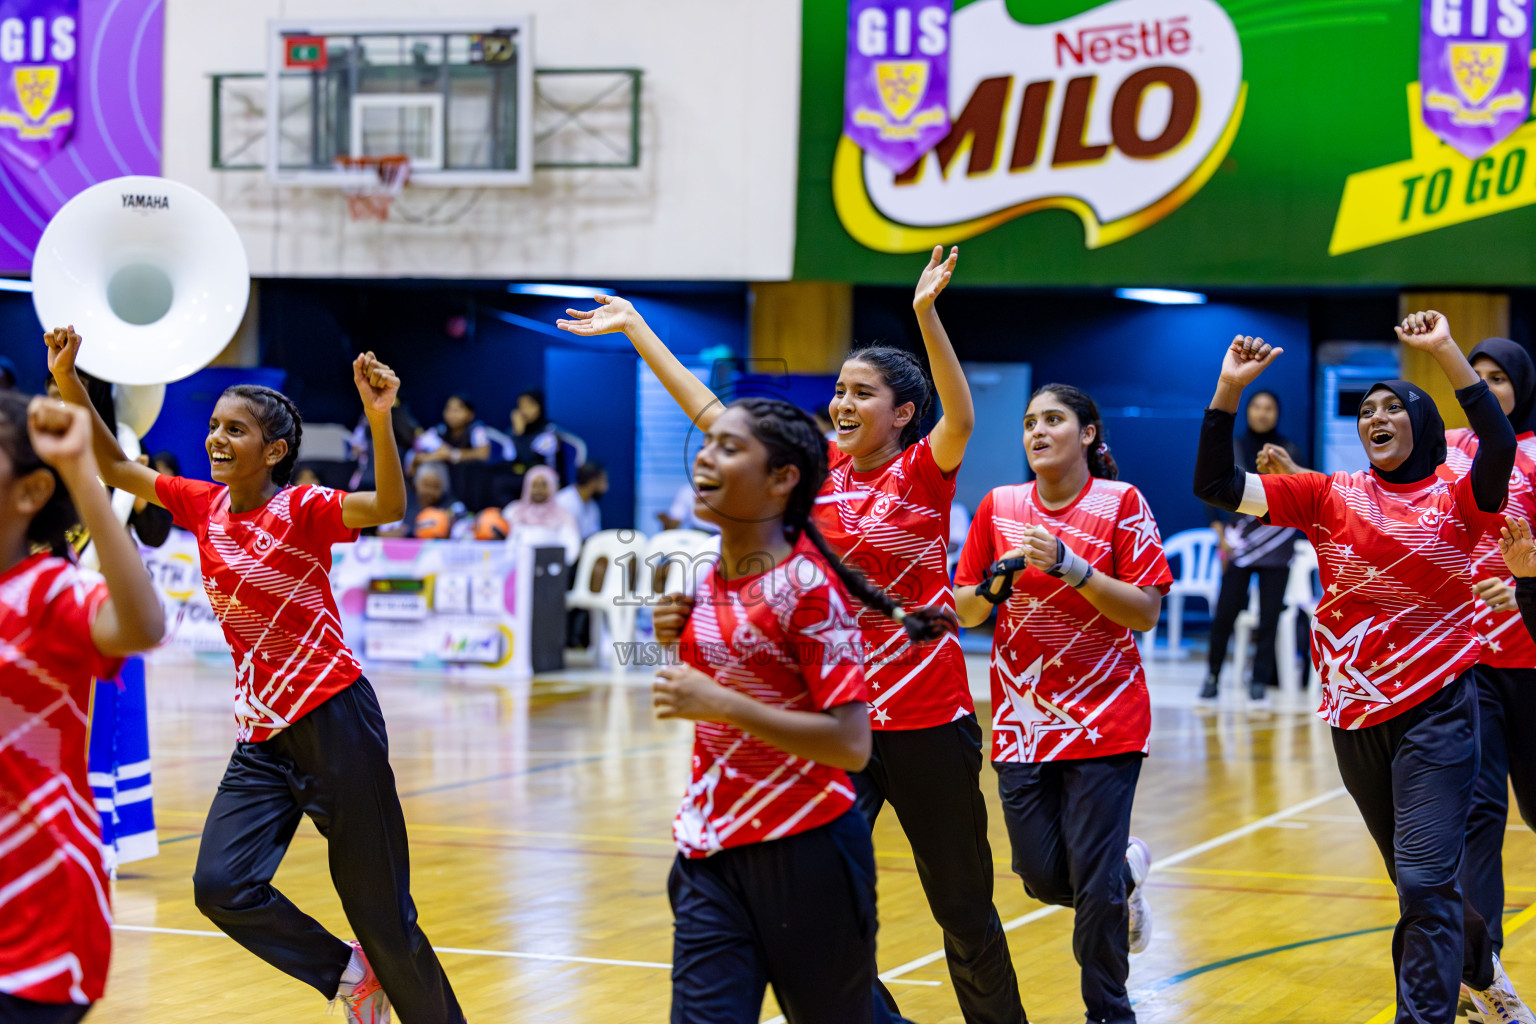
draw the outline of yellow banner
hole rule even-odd
[[[1422,123],[1419,83],[1407,85],[1411,159],[1348,176],[1329,247],[1330,256],[1347,253],[1515,209],[1536,204],[1536,121],[1530,121],[1476,161],[1467,159],[1432,134]]]

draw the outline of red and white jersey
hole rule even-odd
[[[1015,575],[1013,595],[1000,607],[991,660],[993,720],[992,760],[1003,762],[1037,762],[1101,757],[1149,749],[1150,707],[1145,677],[1132,630],[1111,621],[1068,584],[1031,566]],[[1034,482],[993,489],[979,505],[957,569],[956,586],[972,586],[980,582],[990,564],[1023,543],[1026,528],[1039,525],[1058,537],[1099,572],[1138,587],[1159,587],[1165,594],[1172,581],[1156,523],[1140,491],[1128,484],[1094,477],[1070,505],[1051,511],[1040,505]]]
[[[711,565],[695,590],[695,603],[678,648],[681,660],[765,705],[818,713],[837,706],[870,700],[862,666],[863,643],[847,596],[819,551],[803,535],[790,558],[766,573],[725,581]],[[673,826],[677,847],[688,858],[704,857],[723,849],[782,838],[828,824],[853,806],[854,792],[846,771],[799,758],[735,727],[719,723],[696,723],[691,781]]]
[[[1481,646],[1479,663],[1496,668],[1536,668],[1536,644],[1524,626],[1518,609],[1495,613],[1479,598],[1474,598],[1473,624]],[[1536,523],[1536,433],[1526,432],[1518,437],[1516,460],[1510,479],[1506,513]],[[1497,577],[1513,587],[1515,581],[1505,566],[1498,547],[1499,533],[1495,528],[1484,532],[1472,554],[1472,577],[1474,582]],[[1468,475],[1478,447],[1477,435],[1469,429],[1459,428],[1445,431],[1448,449],[1446,464],[1460,477]]]
[[[341,492],[318,486],[285,487],[261,508],[232,514],[226,486],[161,475],[156,480],[157,497],[172,513],[175,524],[193,533],[198,541],[204,589],[226,636],[236,667],[235,715],[238,741],[265,741],[355,681],[362,672],[345,640],[329,581],[332,544],[355,540],[359,532],[343,525]]]
[[[887,591],[905,608],[954,607],[947,562],[950,511],[955,493],[955,472],[943,473],[937,466],[927,437],[881,468],[867,473],[854,472],[851,459],[829,442],[830,473],[816,502],[812,518],[834,552],[878,587]],[[865,671],[874,696],[872,727],[884,730],[915,730],[947,723],[974,712],[959,638],[950,630],[939,640],[913,644],[904,628],[879,612],[859,606],[857,619],[865,640]]]
[[[51,555],[37,554],[0,576],[0,993],[42,1003],[91,1003],[102,996],[107,978],[111,944],[111,914],[108,878],[100,842],[100,823],[87,777],[87,745],[92,678],[116,678],[123,661],[99,653],[90,637],[91,622],[108,595],[102,578]]]
[[[1338,728],[1357,729],[1386,721],[1434,695],[1477,662],[1480,648],[1472,625],[1471,554],[1484,530],[1497,529],[1502,518],[1478,511],[1468,476],[1452,482],[1453,473],[1443,465],[1436,475],[1411,484],[1391,484],[1371,472],[1261,476],[1272,522],[1302,529],[1317,550],[1324,593],[1313,622],[1312,654],[1324,686],[1318,715]]]

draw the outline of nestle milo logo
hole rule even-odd
[[[164,195],[142,194],[121,194],[123,208],[147,212],[153,210],[169,210],[168,196]]]
[[[884,252],[914,252],[981,234],[1007,221],[1044,209],[1068,210],[1082,220],[1086,248],[1099,248],[1138,233],[1180,207],[1202,187],[1228,152],[1241,120],[1245,94],[1240,41],[1230,18],[1216,0],[1115,0],[1053,24],[1027,25],[1012,18],[1005,0],[980,0],[955,12],[950,23],[949,107],[951,130],[914,163],[898,173],[843,138],[833,163],[833,196],[838,215],[851,236],[866,246]]]

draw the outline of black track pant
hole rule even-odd
[[[74,1024],[83,1019],[92,1005],[40,1003],[0,992],[0,1024]]]
[[[268,741],[237,744],[205,822],[194,879],[195,900],[200,911],[231,937],[271,965],[333,998],[350,957],[350,949],[270,885],[303,815],[308,815],[328,844],[331,875],[348,921],[402,1024],[461,1024],[464,1017],[433,949],[419,926],[410,892],[407,832],[389,761],[385,723],[371,684],[362,677]]]
[[[753,1024],[760,1020],[765,987],[769,984],[790,1024],[882,1024],[890,1019],[875,993],[876,911],[874,854],[869,831],[861,816],[852,809],[829,824],[781,839],[731,848],[701,859],[676,858],[667,886],[674,915],[672,1024]]]
[[[1223,573],[1218,598],[1212,620],[1208,656],[1208,672],[1213,675],[1219,674],[1226,656],[1237,618],[1248,607],[1250,576],[1258,574],[1260,608],[1258,625],[1254,634],[1256,647],[1251,679],[1255,684],[1273,685],[1276,678],[1276,639],[1279,619],[1284,609],[1284,597],[1290,571],[1288,567],[1262,568],[1229,566]]]
[[[1127,894],[1135,887],[1126,859],[1132,806],[1143,757],[1139,752],[1102,758],[1038,763],[994,763],[1013,854],[1013,866],[1030,896],[1045,903],[1075,908],[1073,951],[1081,970],[1081,989],[1088,1020],[1105,1024],[1135,1024],[1127,989],[1129,946]]]
[[[1523,727],[1536,725],[1536,669],[1476,667],[1480,744],[1480,768],[1474,790],[1466,840],[1466,856],[1461,878],[1467,898],[1486,922],[1496,950],[1503,948],[1502,919],[1505,899],[1502,854],[1508,818],[1511,783],[1520,815],[1527,825],[1536,830],[1536,750]]]
[[[1480,991],[1492,981],[1492,941],[1484,920],[1464,897],[1460,880],[1467,823],[1479,758],[1477,704],[1472,672],[1467,672],[1429,699],[1389,720],[1356,730],[1331,729],[1341,775],[1383,857],[1399,895],[1400,915],[1392,946],[1397,988],[1397,1024],[1449,1024],[1454,1021],[1460,981]]]
[[[1002,923],[993,905],[994,872],[987,832],[986,809],[978,781],[982,764],[980,727],[974,714],[948,724],[927,729],[873,732],[872,756],[866,769],[853,775],[859,806],[871,828],[885,803],[891,804],[911,845],[919,878],[935,920],[943,931],[949,971],[966,1024],[1019,1024],[1026,1021]]]

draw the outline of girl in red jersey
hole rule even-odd
[[[1129,835],[1132,805],[1150,728],[1150,703],[1133,630],[1151,630],[1172,579],[1152,513],[1137,488],[1119,482],[1095,402],[1076,387],[1050,383],[1034,393],[1024,416],[1024,445],[1035,481],[993,489],[977,508],[956,574],[956,605],[962,625],[978,626],[1000,605],[992,653],[993,758],[1016,870],[1033,899],[1075,909],[1073,944],[1088,1021],[1127,1024],[1135,1021],[1126,986],[1129,953],[1145,949],[1152,926],[1142,890],[1151,857],[1145,844]]]
[[[1492,394],[1456,346],[1444,316],[1432,312],[1410,315],[1396,330],[1401,343],[1431,353],[1450,381],[1481,444],[1465,477],[1439,471],[1447,456],[1443,423],[1429,395],[1404,380],[1381,381],[1370,389],[1358,410],[1358,431],[1372,467],[1367,472],[1258,476],[1233,465],[1232,426],[1241,392],[1281,353],[1257,338],[1238,336],[1228,348],[1202,429],[1194,493],[1211,504],[1303,530],[1317,550],[1325,593],[1313,620],[1313,656],[1325,686],[1319,715],[1329,722],[1340,770],[1397,887],[1401,914],[1393,939],[1399,1024],[1448,1024],[1455,1015],[1460,980],[1489,1020],[1535,1022],[1504,974],[1484,920],[1463,895],[1460,879],[1469,810],[1478,767],[1477,705],[1472,673],[1480,648],[1472,624],[1471,554],[1484,530],[1497,530],[1516,452],[1515,433]]]
[[[862,769],[871,755],[869,692],[863,669],[863,642],[848,595],[903,626],[913,639],[931,639],[944,630],[944,617],[931,608],[907,613],[834,556],[812,520],[813,502],[827,473],[825,446],[811,417],[788,403],[764,398],[735,402],[713,421],[693,465],[699,516],[721,526],[721,556],[704,573],[678,647],[680,662],[659,672],[652,697],[659,716],[697,721],[691,782],[673,827],[679,851],[668,886],[675,916],[672,1024],[718,1024],[759,1020],[765,985],[770,985],[791,1024],[869,1024],[890,1019],[875,991],[875,874],[872,844],[847,773]]]
[[[0,696],[0,1020],[10,1024],[70,1024],[83,1018],[106,984],[111,943],[109,889],[98,818],[87,776],[87,736],[92,678],[115,678],[125,656],[153,647],[165,633],[161,605],[131,539],[122,528],[97,477],[87,409],[6,391],[0,393]],[[95,535],[102,576],[86,572],[73,563],[65,533],[78,520]]]
[[[1481,763],[1472,799],[1462,880],[1469,901],[1486,921],[1496,952],[1502,950],[1505,896],[1502,853],[1507,826],[1511,785],[1523,820],[1531,827],[1536,820],[1536,753],[1525,744],[1522,724],[1536,721],[1536,646],[1520,622],[1513,585],[1499,556],[1499,534],[1486,529],[1473,553],[1475,606],[1473,623],[1481,645],[1476,677]],[[1473,369],[1487,384],[1516,433],[1517,450],[1506,513],[1528,520],[1536,519],[1536,366],[1524,348],[1509,339],[1489,338],[1474,346],[1468,356]],[[1479,445],[1475,433],[1463,428],[1447,431],[1448,465],[1461,476],[1468,472]]]
[[[343,1002],[350,1024],[387,1022],[392,1003],[407,1021],[458,1024],[464,1019],[444,972],[419,925],[409,886],[408,839],[389,761],[385,723],[374,692],[345,642],[328,578],[332,544],[354,540],[361,528],[399,521],[405,506],[405,486],[389,415],[400,381],[368,352],[354,360],[353,373],[378,453],[376,491],[344,493],[313,486],[287,487],[298,453],[302,421],[292,401],[269,388],[240,385],[225,390],[211,414],[206,443],[214,483],[165,476],[126,458],[102,420],[94,416],[93,443],[104,482],[170,509],[176,524],[198,537],[203,583],[235,659],[236,747],[207,816],[193,882],[197,907],[232,938],[280,970]],[[335,938],[270,884],[300,820],[306,814],[327,839],[332,877],[357,943]],[[74,366],[81,340],[70,328],[48,334],[49,368],[67,400],[85,400]]]
[[[873,694],[873,748],[868,767],[854,776],[859,806],[872,827],[886,801],[891,803],[912,847],[917,870],[935,920],[943,931],[950,974],[966,1024],[1021,1024],[1025,1019],[1005,934],[992,901],[994,876],[979,778],[982,765],[981,738],[957,636],[949,633],[934,643],[915,644],[889,619],[865,612],[858,618],[866,646],[866,671]],[[947,562],[949,519],[958,469],[975,421],[969,388],[934,305],[957,265],[958,249],[946,258],[937,246],[917,285],[914,304],[933,376],[931,383],[917,359],[898,348],[874,347],[858,350],[844,362],[828,409],[838,434],[829,451],[830,471],[812,515],[833,551],[908,608],[953,609]],[[723,409],[715,395],[677,360],[627,301],[599,295],[599,309],[569,312],[559,327],[584,336],[623,331],[694,424],[706,432]],[[936,391],[944,413],[925,437],[919,430]]]

